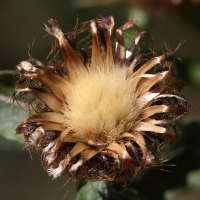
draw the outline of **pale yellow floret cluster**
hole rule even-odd
[[[100,67],[91,67],[77,75],[76,79],[73,81],[71,91],[67,98],[67,104],[65,105],[64,114],[67,119],[65,125],[75,132],[76,137],[80,140],[86,141],[89,139],[93,139],[97,140],[100,138],[101,134],[105,134],[108,139],[105,143],[109,142],[114,141],[119,138],[121,133],[129,130],[131,126],[135,123],[139,113],[139,107],[136,102],[138,96],[136,92],[136,88],[133,83],[131,83],[126,74],[127,72],[126,68],[120,67],[116,67],[115,70],[105,71],[105,68],[101,69]]]

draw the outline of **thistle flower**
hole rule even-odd
[[[185,99],[176,95],[176,90],[180,91],[184,85],[182,81],[177,81],[173,69],[175,52],[169,51],[162,55],[150,58],[150,55],[155,55],[154,51],[147,54],[142,52],[141,41],[154,44],[151,36],[145,31],[138,32],[132,45],[127,51],[125,48],[123,31],[130,28],[140,30],[136,25],[136,20],[131,20],[116,30],[116,41],[115,50],[113,50],[111,37],[114,27],[114,20],[112,14],[107,14],[105,17],[101,16],[95,20],[89,21],[82,24],[79,30],[77,24],[73,32],[63,34],[56,20],[49,20],[44,29],[51,35],[62,50],[65,62],[57,61],[55,57],[46,65],[36,59],[31,54],[29,59],[20,63],[17,67],[21,79],[17,82],[15,91],[12,96],[13,101],[22,102],[29,110],[30,115],[16,128],[16,134],[24,133],[24,139],[28,148],[32,148],[40,152],[42,165],[53,178],[58,178],[62,173],[67,172],[72,180],[83,178],[89,180],[130,181],[143,169],[156,166],[162,162],[155,156],[167,142],[172,146],[178,135],[174,121],[183,115],[189,110]],[[76,36],[78,32],[89,31],[92,37],[92,43],[86,48],[76,49]]]

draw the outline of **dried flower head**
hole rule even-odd
[[[20,77],[12,97],[13,101],[22,102],[29,110],[30,115],[16,128],[16,134],[24,133],[24,138],[28,148],[39,150],[42,164],[49,174],[57,178],[64,172],[69,173],[71,179],[74,180],[82,178],[90,180],[128,181],[135,177],[142,169],[159,165],[162,161],[154,157],[167,142],[172,145],[178,136],[174,122],[189,110],[185,99],[175,95],[176,90],[181,90],[184,85],[182,81],[177,81],[173,71],[174,53],[170,50],[162,55],[151,58],[155,54],[154,50],[147,54],[142,51],[141,41],[154,45],[153,38],[146,32],[135,26],[136,20],[131,20],[116,30],[116,41],[115,50],[113,50],[111,37],[114,27],[114,20],[112,14],[107,14],[105,17],[101,16],[97,19],[82,23],[79,30],[77,24],[74,31],[64,35],[56,21],[51,19],[45,27],[47,32],[54,37],[54,41],[58,44],[62,50],[65,62],[57,61],[55,57],[46,65],[37,60],[31,54],[29,59],[20,63],[17,67]],[[89,31],[92,40],[88,47],[80,49],[76,48],[76,33],[85,31]],[[125,49],[123,32],[130,28],[134,29],[136,34],[133,44],[128,50]]]

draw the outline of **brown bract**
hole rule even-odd
[[[84,178],[89,180],[130,181],[144,168],[157,166],[162,164],[162,158],[157,158],[156,155],[166,143],[173,144],[178,136],[174,122],[188,111],[188,106],[185,99],[176,95],[176,90],[181,90],[184,85],[182,81],[177,81],[173,71],[174,52],[167,52],[159,56],[151,57],[155,55],[153,38],[147,32],[140,29],[136,26],[136,20],[131,20],[116,30],[116,45],[113,49],[111,36],[114,29],[114,20],[112,14],[80,24],[81,28],[77,30],[78,24],[73,32],[63,34],[57,22],[51,19],[45,27],[47,32],[54,37],[56,42],[62,50],[65,62],[57,61],[55,57],[46,66],[32,56],[26,61],[21,62],[17,67],[20,77],[12,97],[13,101],[23,102],[29,110],[30,115],[16,128],[16,134],[24,133],[24,138],[28,148],[32,148],[40,152],[42,165],[53,178],[58,178],[63,172],[67,172],[72,180]],[[90,31],[92,43],[89,47],[80,49],[76,48],[76,33],[85,31]],[[134,40],[132,46],[126,49],[124,43],[124,31],[128,29],[135,30],[132,37]],[[145,55],[141,45],[142,41],[151,45],[150,52]]]

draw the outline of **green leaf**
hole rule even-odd
[[[106,187],[106,182],[102,181],[100,182],[88,182],[80,189],[78,194],[76,200],[102,200],[107,199],[103,197],[106,196],[107,196],[108,191],[106,190],[107,186]]]
[[[8,103],[0,102],[0,111],[1,109],[0,116],[1,121],[0,128],[0,149],[3,150],[7,149],[8,150],[10,146],[10,150],[15,150],[20,148],[20,149],[24,146],[23,141],[23,135],[21,135],[15,136],[15,130],[18,125],[28,116],[25,112],[26,111],[21,110],[19,106],[14,106],[13,105],[12,110],[10,105],[8,106],[7,107]],[[18,143],[19,144],[14,144],[14,143]]]
[[[188,69],[189,75],[190,80],[193,85],[199,87],[200,85],[200,62],[195,61],[197,62],[192,62],[190,65]]]
[[[121,185],[114,182],[98,181],[100,182],[88,182],[83,186],[81,188],[78,193],[76,200],[86,200],[84,199],[91,200],[146,200],[146,199],[141,193],[137,191],[133,188],[128,186],[124,187],[121,186]]]
[[[191,171],[186,175],[186,181],[189,187],[195,187],[200,188],[200,169],[195,170]]]
[[[20,150],[25,146],[23,141],[23,135],[21,135],[15,136],[15,130],[18,125],[28,116],[19,106],[13,105],[14,106],[9,105],[9,100],[7,100],[9,97],[14,91],[15,84],[17,80],[15,80],[14,75],[15,72],[11,71],[1,71],[0,74],[0,117],[1,121],[0,126],[0,150],[8,150],[13,151]]]

